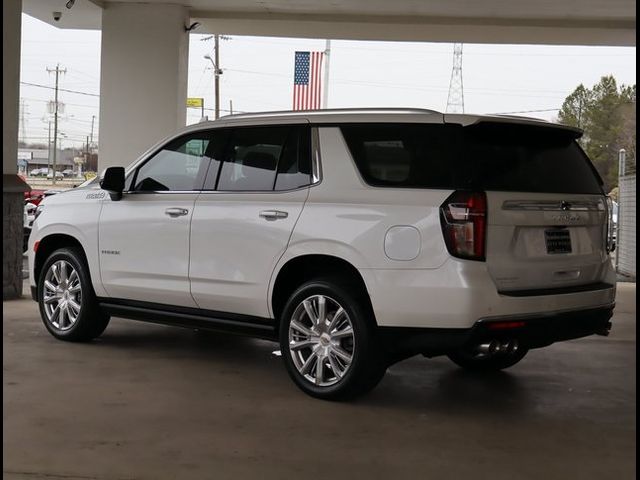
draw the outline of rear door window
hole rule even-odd
[[[271,126],[239,128],[227,130],[228,140],[219,174],[210,168],[205,184],[205,189],[224,191],[284,191],[302,187],[311,184],[311,161],[310,128],[306,126],[297,126]],[[216,189],[216,176],[219,176]]]
[[[284,127],[259,127],[257,128],[240,128],[233,131],[221,171],[217,189],[223,191],[259,191],[272,190],[275,180],[278,161],[283,151],[288,129]]]

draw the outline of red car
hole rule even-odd
[[[41,189],[33,189],[25,192],[24,191],[25,203],[32,203],[37,206],[40,202],[45,196],[45,191]]]

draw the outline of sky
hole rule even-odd
[[[465,44],[463,48],[463,77],[465,113],[517,113],[553,121],[564,99],[580,84],[590,87],[605,75],[612,75],[622,84],[636,84],[636,47],[598,47]],[[92,116],[95,116],[93,140],[99,142],[100,31],[63,30],[22,14],[21,86],[20,96],[24,103],[24,127],[19,137],[30,143],[47,141],[50,116],[47,112],[47,103],[53,99],[54,74],[47,72],[58,64],[67,71],[60,78],[60,88],[75,92],[61,91],[59,100],[65,104],[60,126],[62,147],[80,147],[91,133]],[[410,107],[445,111],[452,67],[453,43],[374,42],[332,40],[328,107]],[[220,42],[221,90],[221,114],[228,114],[232,100],[234,112],[248,112],[291,109],[294,57],[295,50],[325,50],[325,39],[232,36]],[[203,57],[213,50],[213,41],[205,39],[210,36],[195,33],[190,36],[188,97],[205,97],[205,106],[213,109],[213,69],[210,61]],[[200,120],[200,109],[187,109],[187,124]],[[207,111],[210,119],[214,112]]]

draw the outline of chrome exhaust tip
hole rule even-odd
[[[508,354],[513,354],[518,351],[519,347],[519,342],[515,339],[511,339],[504,344],[504,352]]]
[[[500,348],[500,343],[496,340],[492,340],[491,342],[479,344],[476,348],[477,352],[481,354],[493,355],[493,354],[497,353]]]

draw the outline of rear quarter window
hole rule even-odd
[[[363,178],[368,184],[376,186],[428,188],[450,188],[454,181],[455,170],[452,165],[455,160],[455,132],[459,129],[454,126],[439,124],[364,124],[343,126],[341,130],[354,160]]]

